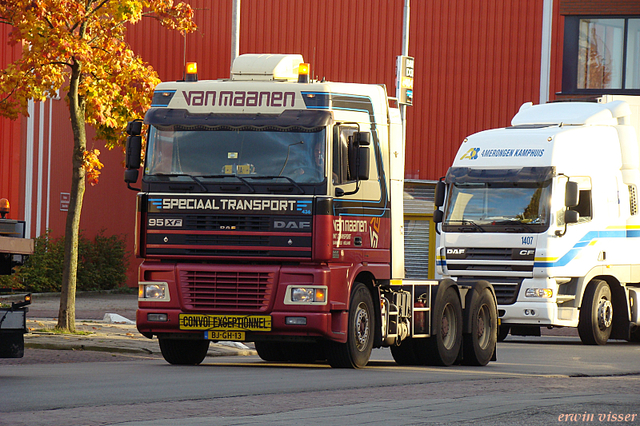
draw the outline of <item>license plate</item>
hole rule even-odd
[[[241,341],[245,341],[245,332],[233,331],[205,331],[205,340],[210,340]]]
[[[247,315],[210,315],[188,314],[179,314],[180,323],[179,328],[182,330],[197,330],[220,331],[271,331],[271,316]]]

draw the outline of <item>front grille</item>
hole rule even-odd
[[[497,276],[504,274],[511,277],[530,277],[533,272],[535,257],[535,249],[512,248],[475,247],[465,248],[446,248],[446,268],[454,275]]]
[[[217,245],[252,246],[269,246],[270,240],[270,236],[252,235],[245,235],[231,234],[219,235],[187,234],[185,237],[185,243],[188,245]]]
[[[466,260],[512,260],[512,249],[508,248],[466,248],[465,250]]]
[[[213,311],[236,312],[262,312],[268,310],[275,282],[276,268],[263,268],[262,271],[239,272],[235,271],[189,270],[179,270],[179,275],[184,306],[188,310],[194,310],[202,312]]]
[[[472,279],[467,277],[465,278],[458,278],[457,282],[462,285],[469,285],[473,282],[480,280],[487,280],[493,287],[496,295],[497,303],[500,305],[509,305],[516,302],[520,287],[523,280],[522,278],[488,277],[477,277]]]
[[[269,231],[271,218],[268,216],[245,216],[239,215],[235,216],[223,215],[187,215],[184,219],[186,229],[193,230],[218,230],[255,231]]]
[[[480,264],[476,263],[472,264],[468,263],[454,263],[454,261],[447,261],[447,269],[450,271],[492,271],[493,273],[504,272],[533,272],[533,264],[526,265],[520,264]]]

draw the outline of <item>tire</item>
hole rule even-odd
[[[262,360],[270,362],[312,363],[318,361],[326,359],[322,345],[318,343],[294,342],[258,341],[254,343],[257,352]]]
[[[405,338],[398,347],[394,345],[390,347],[391,353],[394,359],[398,365],[408,366],[409,365],[418,365],[419,363],[415,353],[415,340],[412,338]]]
[[[201,363],[206,356],[210,342],[206,340],[175,339],[159,338],[159,344],[162,355],[167,362],[174,365],[197,365]]]
[[[375,323],[373,304],[371,294],[366,286],[360,282],[355,282],[352,290],[349,308],[347,338],[347,343],[342,343],[330,342],[327,346],[327,359],[330,365],[335,368],[362,368],[368,363],[373,346]]]
[[[427,339],[420,339],[415,341],[416,351],[416,356],[420,364],[446,366],[452,365],[458,358],[462,344],[462,326],[463,328],[461,302],[458,294],[453,287],[448,287],[441,299],[437,299],[432,314],[433,328],[437,334]]]
[[[0,358],[22,358],[24,355],[24,335],[22,329],[18,331],[13,331],[0,333]]]
[[[508,335],[510,331],[510,326],[506,325],[500,325],[498,329],[498,332],[497,341],[500,342],[504,341]]]
[[[313,363],[317,361],[325,360],[324,349],[323,345],[319,343],[301,342],[290,342],[282,344],[281,349],[284,355],[285,360],[294,363]]]
[[[463,365],[483,366],[489,363],[493,356],[498,338],[497,333],[498,329],[497,320],[497,308],[493,297],[489,290],[485,289],[479,296],[472,299],[472,305],[466,309],[470,309],[471,333],[463,335]]]
[[[260,358],[265,361],[272,362],[282,362],[286,361],[284,354],[280,347],[280,342],[262,341],[254,341],[255,348]]]
[[[594,280],[588,284],[585,292],[580,310],[578,329],[579,335],[583,344],[592,345],[605,345],[610,336],[612,330],[613,314],[613,310],[611,290],[607,282],[600,280]]]

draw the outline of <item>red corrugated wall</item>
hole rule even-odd
[[[469,134],[488,128],[507,125],[523,101],[539,101],[540,66],[543,0],[492,0],[479,2],[463,0],[414,0],[411,4],[409,53],[416,58],[414,105],[408,109],[406,178],[437,179],[446,172],[462,139]],[[325,0],[321,1],[279,0],[241,0],[240,53],[300,53],[311,63],[313,75],[326,80],[386,84],[390,96],[395,96],[395,58],[401,51],[404,0]],[[191,0],[199,28],[197,33],[186,35],[186,61],[198,61],[200,79],[228,77],[230,64],[231,0],[215,1]],[[181,79],[184,59],[184,38],[160,28],[155,22],[149,20],[129,31],[129,39],[133,47],[157,69],[163,80]],[[558,78],[561,60],[552,60],[552,93],[559,91]]]
[[[409,53],[416,58],[414,105],[408,109],[406,178],[434,180],[445,174],[463,138],[469,134],[488,128],[507,125],[523,101],[538,102],[543,0],[493,0],[479,1],[457,0],[412,0],[411,7]],[[385,84],[390,95],[395,97],[395,59],[401,52],[402,25],[404,0],[241,0],[240,53],[300,53],[311,63],[313,76],[335,81]],[[160,27],[155,20],[148,18],[130,28],[127,38],[133,48],[156,69],[163,80],[182,79],[184,61],[198,61],[200,80],[229,77],[232,0],[189,0],[194,9],[198,31],[185,37]],[[135,213],[135,192],[127,189],[123,182],[122,154],[120,150],[106,151],[99,140],[94,146],[103,151],[101,159],[105,165],[100,183],[87,189],[81,227],[89,237],[104,228],[107,235],[125,234],[132,250]],[[64,100],[53,101],[52,121],[48,120],[48,102],[45,111],[45,141],[52,135],[49,225],[55,236],[63,235],[66,213],[60,210],[60,193],[70,191],[70,173],[71,132]],[[8,192],[13,205],[22,213],[23,180],[16,175],[24,172],[26,119],[13,123],[0,119],[0,191]],[[555,5],[550,96],[560,90],[562,24],[556,0]],[[3,68],[17,54],[6,46],[7,28],[0,27],[0,64]],[[135,285],[137,261],[133,259],[128,285]]]
[[[24,200],[22,200],[21,187],[22,178],[20,165],[22,156],[21,151],[22,146],[21,139],[21,120],[11,121],[5,118],[0,118],[0,198],[6,198],[10,201],[11,211],[8,217],[12,219],[23,219],[23,206]],[[14,61],[19,57],[21,50],[21,46],[9,46],[7,42],[10,29],[7,25],[0,25],[0,66],[2,69],[9,63]],[[6,94],[0,93],[0,98]]]

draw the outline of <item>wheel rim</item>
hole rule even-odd
[[[457,326],[454,308],[451,304],[447,304],[444,309],[441,324],[441,333],[443,344],[447,349],[451,349],[454,345],[456,341],[456,333],[455,331]]]
[[[481,348],[486,348],[489,342],[492,333],[491,324],[491,318],[489,310],[486,305],[482,305],[478,313],[477,324],[477,333],[478,343]]]
[[[613,307],[611,301],[604,297],[602,297],[599,301],[597,314],[598,326],[600,330],[606,330],[612,325]]]
[[[369,313],[367,309],[366,304],[360,303],[356,311],[355,320],[356,344],[357,350],[361,352],[365,350],[368,342],[370,333],[369,322]]]

